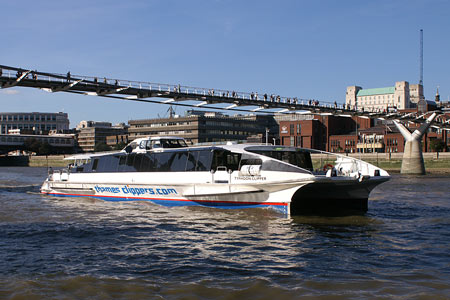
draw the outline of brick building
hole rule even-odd
[[[364,153],[387,152],[403,152],[404,148],[405,140],[392,121],[378,122],[367,118],[357,117],[352,118],[332,116],[316,116],[307,120],[280,121],[280,144],[290,146],[309,148],[332,152],[349,153],[363,152]],[[447,149],[450,147],[450,141],[446,130],[438,129],[432,127],[424,136],[422,142],[423,151],[426,152],[432,151],[430,145],[431,140],[435,139],[439,139],[443,141]],[[450,117],[449,113],[438,117],[434,122],[441,123],[449,122]],[[413,123],[407,123],[408,129],[412,132],[420,125]]]
[[[280,121],[280,144],[282,145],[309,148],[327,151],[331,151],[332,148],[337,148],[336,144],[331,145],[329,138],[330,136],[347,134],[353,131],[369,128],[373,125],[373,120],[369,119],[353,117],[353,118],[333,116],[315,116],[309,120]]]

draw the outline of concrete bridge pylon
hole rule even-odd
[[[425,169],[422,151],[422,138],[425,133],[426,132],[437,115],[436,113],[431,114],[422,125],[412,133],[402,124],[398,121],[394,120],[395,125],[399,130],[405,139],[405,145],[401,169],[401,174],[406,174],[425,175],[426,172]]]

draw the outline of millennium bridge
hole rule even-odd
[[[265,93],[263,94],[208,88],[199,88],[180,85],[155,83],[125,80],[103,77],[99,77],[65,74],[49,73],[15,67],[0,65],[0,88],[23,87],[37,88],[49,92],[63,92],[103,97],[128,101],[134,101],[221,110],[275,114],[307,114],[332,115],[346,117],[357,116],[363,118],[371,118],[383,120],[399,120],[407,122],[423,123],[432,112],[427,112],[422,114],[414,113],[375,111],[365,111],[333,102],[320,101],[295,97],[288,97]],[[434,122],[433,127],[450,130],[449,120],[438,119]]]
[[[423,171],[415,171],[412,173],[421,173],[425,172],[420,144],[421,138],[430,126],[445,130],[450,130],[450,120],[438,116],[444,112],[442,110],[420,113],[416,112],[386,111],[366,111],[341,104],[294,97],[289,97],[272,94],[252,92],[245,92],[207,88],[199,88],[180,85],[124,80],[112,78],[79,75],[51,73],[15,67],[0,65],[0,88],[24,87],[37,88],[49,92],[62,92],[103,97],[125,101],[136,101],[157,104],[166,104],[189,107],[246,112],[254,112],[268,114],[304,114],[331,115],[345,117],[355,117],[385,120],[393,120],[405,138],[406,142],[402,170],[406,164],[415,166],[420,164]],[[420,127],[412,133],[402,124],[406,122],[419,123]],[[405,157],[408,150],[410,152],[409,157]]]

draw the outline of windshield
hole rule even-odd
[[[187,145],[185,141],[181,139],[160,139],[162,140],[158,140],[152,141],[152,144],[153,148],[176,148],[187,147]]]
[[[313,169],[310,153],[304,151],[298,150],[294,151],[290,150],[280,150],[274,149],[270,150],[252,149],[247,149],[247,151],[266,156],[288,163],[294,165],[298,167],[312,171]]]

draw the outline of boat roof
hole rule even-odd
[[[64,158],[64,160],[77,160],[90,159],[91,157],[95,157],[107,155],[111,154],[120,153],[119,151],[106,151],[108,152],[90,153],[86,153],[73,155],[69,157]]]
[[[182,137],[172,136],[145,136],[147,137],[142,137],[134,139],[132,142],[136,142],[144,140],[186,140]]]
[[[282,151],[280,150],[289,151],[303,150],[306,151],[316,151],[312,149],[301,148],[279,145],[269,145],[258,143],[247,143],[245,144],[229,144],[225,145],[197,146],[193,146],[177,148],[164,148],[158,149],[158,152],[173,152],[194,150],[203,150],[208,149],[212,150],[217,149],[222,149],[232,151],[232,152],[243,153],[249,150],[248,148],[253,148],[250,150]],[[78,160],[89,159],[93,157],[96,157],[113,154],[118,154],[122,155],[126,153],[123,151],[111,151],[107,152],[96,153],[86,154],[79,154],[75,155],[65,158],[65,160]],[[317,152],[323,152],[322,150]]]

